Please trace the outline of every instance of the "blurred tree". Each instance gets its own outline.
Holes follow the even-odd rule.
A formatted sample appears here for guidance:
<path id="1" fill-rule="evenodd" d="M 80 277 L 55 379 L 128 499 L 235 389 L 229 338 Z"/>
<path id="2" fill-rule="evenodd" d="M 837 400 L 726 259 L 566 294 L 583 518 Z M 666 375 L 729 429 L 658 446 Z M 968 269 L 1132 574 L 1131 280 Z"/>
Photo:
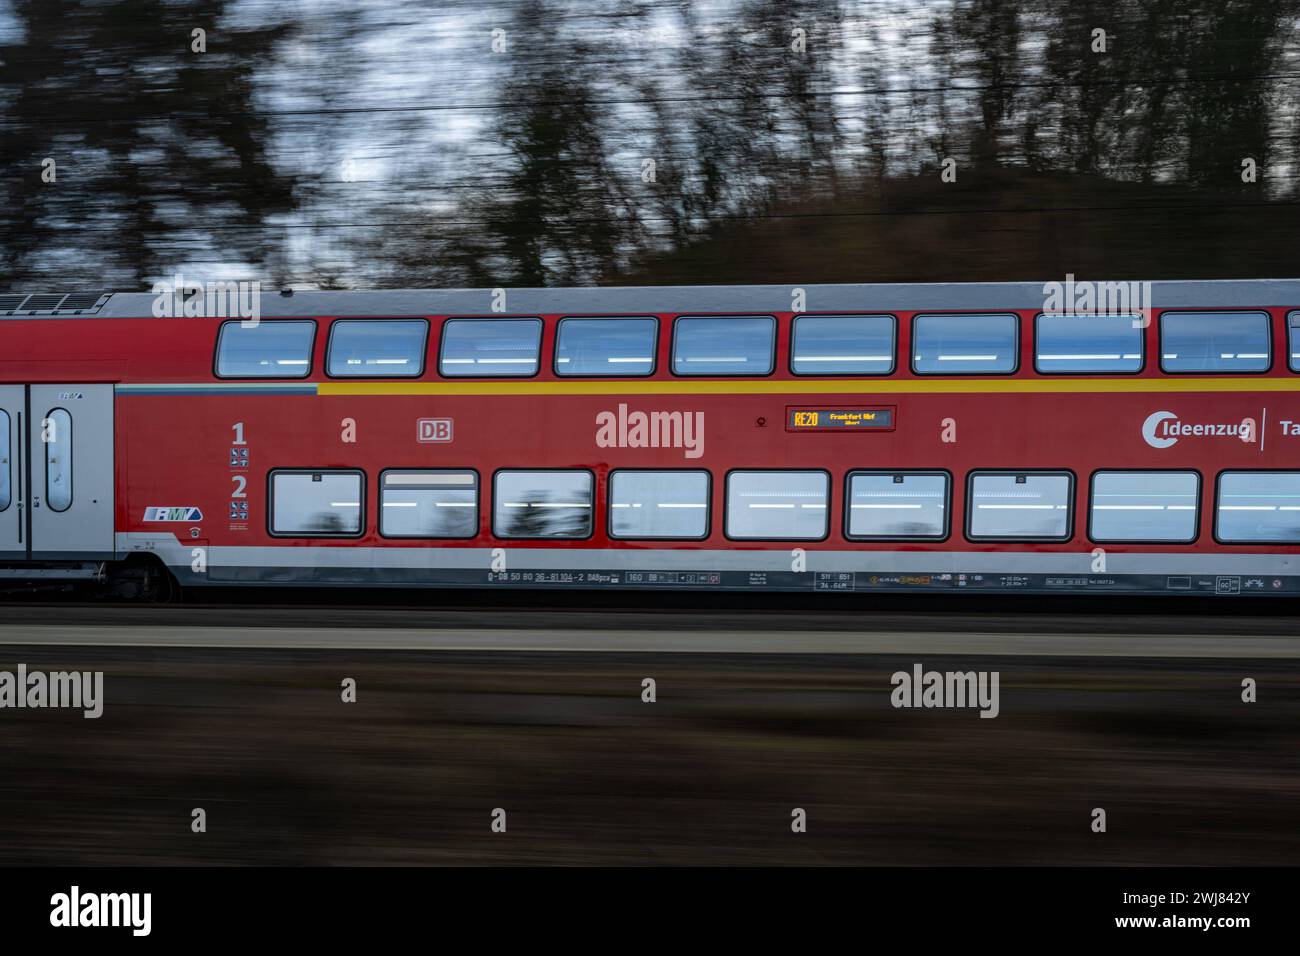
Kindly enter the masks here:
<path id="1" fill-rule="evenodd" d="M 262 271 L 276 271 L 277 243 L 266 230 L 270 219 L 295 209 L 293 178 L 268 158 L 268 122 L 255 101 L 257 74 L 288 30 L 284 25 L 239 29 L 226 20 L 231 0 L 99 0 L 13 0 L 13 26 L 23 42 L 0 45 L 0 131 L 0 164 L 7 217 L 0 218 L 0 281 L 13 285 L 28 283 L 141 286 L 196 250 Z M 42 163 L 47 158 L 55 162 L 56 182 L 42 181 Z M 206 31 L 206 52 L 194 52 L 196 28 Z"/>

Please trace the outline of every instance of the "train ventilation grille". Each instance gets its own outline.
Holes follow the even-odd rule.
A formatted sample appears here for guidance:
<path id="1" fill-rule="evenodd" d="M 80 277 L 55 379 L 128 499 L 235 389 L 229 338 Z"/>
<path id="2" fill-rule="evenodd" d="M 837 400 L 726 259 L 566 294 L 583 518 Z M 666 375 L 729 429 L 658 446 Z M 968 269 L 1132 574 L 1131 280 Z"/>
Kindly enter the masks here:
<path id="1" fill-rule="evenodd" d="M 92 293 L 50 294 L 0 294 L 0 316 L 70 315 L 89 314 L 96 312 L 109 298 L 109 293 Z"/>

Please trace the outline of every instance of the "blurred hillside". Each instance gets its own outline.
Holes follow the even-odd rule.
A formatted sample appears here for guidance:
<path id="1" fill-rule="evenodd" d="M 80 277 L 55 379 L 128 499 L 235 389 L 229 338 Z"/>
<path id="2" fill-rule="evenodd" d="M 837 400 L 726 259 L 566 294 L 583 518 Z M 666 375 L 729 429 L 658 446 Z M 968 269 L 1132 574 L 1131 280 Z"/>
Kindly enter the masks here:
<path id="1" fill-rule="evenodd" d="M 1218 194 L 1177 184 L 1129 183 L 1071 174 L 1030 174 L 1013 168 L 988 171 L 975 184 L 941 184 L 937 176 L 920 175 L 879 183 L 842 184 L 835 194 L 783 203 L 771 216 L 722 224 L 714 235 L 632 263 L 627 271 L 608 278 L 612 284 L 650 284 L 993 281 L 1044 281 L 1073 273 L 1080 278 L 1154 279 L 1270 278 L 1300 275 L 1295 249 L 1300 248 L 1300 206 L 1289 200 L 1246 202 L 1236 193 Z"/>
<path id="2" fill-rule="evenodd" d="M 1300 176 L 1300 0 L 373 0 L 349 7 L 329 0 L 0 0 L 0 288 L 137 288 L 180 271 L 192 279 L 253 279 L 305 288 L 564 285 L 603 282 L 1043 278 L 1291 275 Z"/>

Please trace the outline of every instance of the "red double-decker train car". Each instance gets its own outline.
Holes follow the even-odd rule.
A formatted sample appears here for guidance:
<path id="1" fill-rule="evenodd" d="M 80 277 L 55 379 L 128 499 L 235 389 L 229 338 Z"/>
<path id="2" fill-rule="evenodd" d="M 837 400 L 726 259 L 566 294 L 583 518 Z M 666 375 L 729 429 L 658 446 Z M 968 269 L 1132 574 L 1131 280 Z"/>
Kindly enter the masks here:
<path id="1" fill-rule="evenodd" d="M 260 317 L 159 317 L 158 295 L 0 295 L 0 572 L 12 579 L 160 579 L 162 568 L 180 584 L 878 591 L 984 591 L 1290 595 L 1300 590 L 1300 280 L 1151 283 L 1149 311 L 1072 315 L 1047 306 L 1042 284 L 878 285 L 279 293 L 262 297 Z"/>

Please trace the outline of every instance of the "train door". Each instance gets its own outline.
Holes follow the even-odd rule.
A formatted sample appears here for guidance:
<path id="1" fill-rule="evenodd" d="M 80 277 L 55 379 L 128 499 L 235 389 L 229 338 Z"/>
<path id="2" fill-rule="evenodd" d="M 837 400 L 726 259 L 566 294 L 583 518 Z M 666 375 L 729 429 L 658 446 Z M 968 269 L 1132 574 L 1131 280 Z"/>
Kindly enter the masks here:
<path id="1" fill-rule="evenodd" d="M 8 469 L 7 477 L 0 477 L 0 505 L 10 505 L 0 509 L 0 548 L 11 556 L 36 560 L 105 559 L 114 557 L 114 434 L 113 389 L 112 385 L 33 385 L 0 387 L 0 466 Z M 8 417 L 8 444 L 2 439 Z"/>
<path id="2" fill-rule="evenodd" d="M 25 501 L 22 494 L 23 483 L 22 476 L 25 460 L 22 454 L 23 438 L 26 416 L 25 412 L 26 388 L 20 385 L 0 385 L 0 560 L 26 559 L 28 555 Z"/>

